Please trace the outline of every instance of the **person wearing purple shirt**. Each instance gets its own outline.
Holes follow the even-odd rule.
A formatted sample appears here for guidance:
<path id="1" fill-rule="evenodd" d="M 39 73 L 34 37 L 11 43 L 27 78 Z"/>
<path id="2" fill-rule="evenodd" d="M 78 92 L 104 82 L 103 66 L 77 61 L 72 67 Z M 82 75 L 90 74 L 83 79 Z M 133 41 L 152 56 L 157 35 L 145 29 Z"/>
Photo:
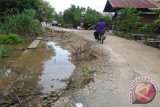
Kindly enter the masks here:
<path id="1" fill-rule="evenodd" d="M 102 20 L 104 19 L 100 19 L 100 20 L 96 26 L 96 31 L 94 33 L 95 39 L 98 40 L 100 39 L 99 36 L 100 33 L 104 33 L 106 28 L 106 25 L 104 21 Z"/>

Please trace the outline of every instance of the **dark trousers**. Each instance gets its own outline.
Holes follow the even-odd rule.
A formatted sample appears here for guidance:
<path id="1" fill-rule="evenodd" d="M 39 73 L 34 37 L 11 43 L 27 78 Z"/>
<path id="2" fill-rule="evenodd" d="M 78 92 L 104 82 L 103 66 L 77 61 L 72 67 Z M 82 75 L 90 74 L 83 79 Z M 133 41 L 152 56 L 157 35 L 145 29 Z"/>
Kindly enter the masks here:
<path id="1" fill-rule="evenodd" d="M 99 32 L 94 32 L 94 36 L 96 40 L 97 39 L 98 41 L 99 37 Z"/>

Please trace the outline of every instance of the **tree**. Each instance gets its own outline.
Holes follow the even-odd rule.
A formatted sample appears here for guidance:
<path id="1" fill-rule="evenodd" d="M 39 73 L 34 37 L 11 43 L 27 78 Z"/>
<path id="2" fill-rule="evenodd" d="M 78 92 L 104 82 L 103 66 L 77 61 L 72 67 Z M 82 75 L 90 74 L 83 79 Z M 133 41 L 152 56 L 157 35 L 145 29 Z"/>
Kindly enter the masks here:
<path id="1" fill-rule="evenodd" d="M 51 7 L 51 5 L 48 5 L 50 4 L 42 0 L 0 0 L 0 20 L 2 20 L 3 19 L 5 15 L 9 15 L 22 13 L 24 10 L 29 9 L 29 10 L 32 9 L 36 11 L 36 18 L 40 20 L 41 21 L 45 20 L 43 19 L 51 20 L 54 16 L 54 12 L 55 14 L 54 8 Z"/>
<path id="2" fill-rule="evenodd" d="M 100 13 L 95 10 L 94 10 L 89 7 L 88 7 L 86 11 L 85 18 L 84 19 L 84 23 L 90 24 L 94 25 L 93 24 L 97 23 L 102 16 Z"/>
<path id="3" fill-rule="evenodd" d="M 54 9 L 53 7 L 52 9 L 52 7 L 49 3 L 42 0 L 38 0 L 36 6 L 36 10 L 37 14 L 36 15 L 37 19 L 39 19 L 41 21 L 47 20 L 48 21 L 52 21 L 53 20 L 56 13 Z"/>
<path id="4" fill-rule="evenodd" d="M 59 14 L 56 13 L 54 19 L 55 20 L 57 21 L 64 26 L 65 22 L 63 18 L 63 16 L 62 12 L 57 13 Z"/>
<path id="5" fill-rule="evenodd" d="M 45 0 L 0 0 L 0 32 L 1 34 L 14 33 L 19 34 L 24 36 L 25 35 L 35 36 L 39 35 L 42 31 L 43 30 L 41 25 L 40 21 L 52 21 L 54 17 L 55 12 L 54 10 L 49 3 L 44 1 Z"/>
<path id="6" fill-rule="evenodd" d="M 136 9 L 134 8 L 127 7 L 129 8 L 125 8 L 118 11 L 117 17 L 114 23 L 114 25 L 117 31 L 118 30 L 126 32 L 130 32 L 134 30 L 139 23 L 140 18 Z"/>
<path id="7" fill-rule="evenodd" d="M 108 15 L 103 15 L 102 18 L 106 24 L 108 28 L 109 27 L 111 30 L 112 28 L 112 21 L 110 16 Z"/>
<path id="8" fill-rule="evenodd" d="M 63 14 L 64 21 L 68 24 L 73 24 L 74 26 L 75 27 L 80 24 L 81 20 L 82 16 L 81 18 L 81 12 L 85 10 L 86 9 L 78 6 L 76 7 L 75 5 L 71 5 L 71 7 L 65 10 Z"/>
<path id="9" fill-rule="evenodd" d="M 97 23 L 102 16 L 100 13 L 95 10 L 94 10 L 89 7 L 87 9 L 82 7 L 77 6 L 77 7 L 74 5 L 72 5 L 72 6 L 64 11 L 63 15 L 64 21 L 68 24 L 73 24 L 75 28 L 77 25 L 80 25 L 80 23 L 84 23 L 86 25 L 91 24 L 89 25 L 93 25 Z"/>

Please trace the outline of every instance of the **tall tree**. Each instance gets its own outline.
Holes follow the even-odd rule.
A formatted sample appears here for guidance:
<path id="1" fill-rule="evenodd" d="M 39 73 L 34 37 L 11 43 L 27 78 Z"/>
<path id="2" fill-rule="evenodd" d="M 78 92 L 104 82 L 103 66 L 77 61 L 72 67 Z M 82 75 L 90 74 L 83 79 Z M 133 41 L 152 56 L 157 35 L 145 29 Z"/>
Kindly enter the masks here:
<path id="1" fill-rule="evenodd" d="M 62 12 L 57 13 L 59 14 L 56 13 L 54 19 L 63 25 L 65 24 L 65 21 L 64 21 Z"/>
<path id="2" fill-rule="evenodd" d="M 65 10 L 63 14 L 64 21 L 69 24 L 73 24 L 75 27 L 80 24 L 81 20 L 81 12 L 85 10 L 86 9 L 78 6 L 76 7 L 75 5 L 71 5 L 71 7 Z"/>
<path id="3" fill-rule="evenodd" d="M 21 13 L 25 10 L 28 9 L 32 9 L 36 11 L 36 13 L 37 19 L 41 20 L 41 21 L 45 19 L 50 20 L 53 18 L 54 12 L 55 14 L 54 8 L 51 7 L 51 5 L 48 5 L 50 4 L 42 0 L 0 0 L 0 20 L 3 19 L 4 16 L 10 14 L 17 14 Z"/>
<path id="4" fill-rule="evenodd" d="M 89 24 L 93 24 L 97 23 L 102 16 L 100 13 L 95 10 L 90 8 L 89 6 L 86 11 L 86 13 L 84 17 L 84 23 Z"/>
<path id="5" fill-rule="evenodd" d="M 73 24 L 76 28 L 77 25 L 80 25 L 80 23 L 89 24 L 93 25 L 93 24 L 97 23 L 102 16 L 100 13 L 93 9 L 92 10 L 89 6 L 87 9 L 82 7 L 77 6 L 77 7 L 74 5 L 72 5 L 72 6 L 64 11 L 63 16 L 65 22 L 69 24 Z"/>

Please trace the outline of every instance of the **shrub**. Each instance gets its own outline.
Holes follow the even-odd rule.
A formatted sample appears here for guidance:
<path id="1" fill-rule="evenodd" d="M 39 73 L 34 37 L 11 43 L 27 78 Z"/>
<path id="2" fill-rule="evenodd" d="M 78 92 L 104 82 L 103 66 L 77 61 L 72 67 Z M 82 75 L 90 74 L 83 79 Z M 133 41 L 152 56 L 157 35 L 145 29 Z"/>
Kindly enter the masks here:
<path id="1" fill-rule="evenodd" d="M 17 44 L 21 42 L 23 40 L 20 38 L 21 37 L 15 34 L 10 34 L 8 35 L 0 35 L 0 44 Z"/>
<path id="2" fill-rule="evenodd" d="M 0 23 L 0 29 L 1 27 L 0 33 L 6 34 L 11 33 L 13 33 L 25 36 L 28 35 L 33 36 L 37 36 L 42 32 L 42 28 L 41 24 L 38 20 L 34 19 L 35 13 L 35 11 L 33 10 L 25 10 L 23 13 L 15 15 L 8 15 L 4 17 L 4 22 L 2 23 Z"/>
<path id="3" fill-rule="evenodd" d="M 154 25 L 155 31 L 156 33 L 160 33 L 160 18 L 156 19 L 153 23 L 153 27 Z"/>
<path id="4" fill-rule="evenodd" d="M 154 28 L 153 24 L 146 24 L 140 28 L 140 31 L 144 34 L 143 39 L 146 40 L 147 40 L 147 38 L 153 37 L 153 33 L 155 32 L 155 28 Z"/>
<path id="5" fill-rule="evenodd" d="M 126 36 L 128 39 L 132 39 L 132 33 L 127 33 Z"/>
<path id="6" fill-rule="evenodd" d="M 4 47 L 2 46 L 0 46 L 0 61 L 3 55 Z"/>
<path id="7" fill-rule="evenodd" d="M 117 17 L 114 22 L 114 28 L 115 30 L 124 31 L 126 34 L 126 32 L 130 32 L 136 29 L 133 28 L 136 28 L 137 24 L 138 25 L 140 18 L 136 9 L 134 8 L 127 7 L 129 8 L 122 9 L 119 11 L 118 12 Z"/>
<path id="8" fill-rule="evenodd" d="M 142 28 L 141 26 L 141 31 L 145 34 L 152 34 L 155 30 L 152 24 L 145 24 Z"/>

